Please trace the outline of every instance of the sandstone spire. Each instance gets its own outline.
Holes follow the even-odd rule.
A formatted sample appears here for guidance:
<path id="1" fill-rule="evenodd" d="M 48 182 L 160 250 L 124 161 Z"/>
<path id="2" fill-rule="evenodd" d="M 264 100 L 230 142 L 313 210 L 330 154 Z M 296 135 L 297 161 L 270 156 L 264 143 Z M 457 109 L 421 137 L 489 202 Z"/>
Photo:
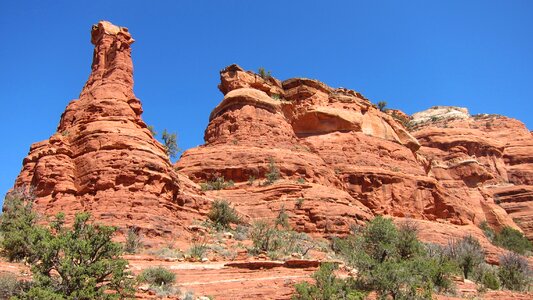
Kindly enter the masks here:
<path id="1" fill-rule="evenodd" d="M 174 170 L 162 145 L 154 139 L 141 118 L 142 109 L 140 101 L 133 94 L 133 71 L 130 46 L 134 41 L 126 28 L 116 26 L 106 21 L 102 21 L 92 27 L 91 41 L 95 46 L 91 73 L 77 100 L 70 102 L 61 117 L 57 132 L 47 140 L 32 145 L 28 156 L 24 161 L 22 170 L 16 181 L 16 186 L 34 186 L 37 194 L 36 207 L 41 212 L 52 214 L 61 211 L 70 216 L 79 211 L 90 211 L 100 221 L 124 228 L 131 225 L 139 226 L 155 235 L 171 233 L 178 224 L 179 214 L 183 210 L 177 203 L 184 203 L 180 191 L 178 175 Z"/>

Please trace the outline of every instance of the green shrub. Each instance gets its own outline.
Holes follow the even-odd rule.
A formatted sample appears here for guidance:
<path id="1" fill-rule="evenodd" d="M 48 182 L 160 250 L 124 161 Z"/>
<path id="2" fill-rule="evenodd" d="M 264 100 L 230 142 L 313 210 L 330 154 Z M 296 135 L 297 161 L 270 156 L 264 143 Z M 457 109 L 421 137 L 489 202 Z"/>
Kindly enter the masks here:
<path id="1" fill-rule="evenodd" d="M 274 159 L 270 157 L 269 162 L 269 171 L 265 174 L 266 180 L 265 184 L 268 185 L 272 184 L 276 181 L 280 179 L 280 172 L 275 163 Z"/>
<path id="2" fill-rule="evenodd" d="M 532 245 L 530 241 L 519 231 L 510 227 L 506 226 L 495 236 L 494 241 L 495 244 L 502 247 L 517 253 L 523 255 L 532 250 Z"/>
<path id="3" fill-rule="evenodd" d="M 256 221 L 252 226 L 252 228 L 249 234 L 251 239 L 253 243 L 253 248 L 254 252 L 265 252 L 276 251 L 281 247 L 281 243 L 280 234 L 278 230 L 265 221 Z"/>
<path id="4" fill-rule="evenodd" d="M 306 282 L 300 283 L 295 285 L 296 292 L 292 297 L 293 300 L 324 300 L 337 299 L 362 300 L 366 298 L 366 293 L 356 289 L 353 281 L 340 279 L 335 276 L 334 271 L 337 267 L 334 263 L 323 263 L 317 271 L 312 276 L 315 282 L 313 285 Z"/>
<path id="5" fill-rule="evenodd" d="M 219 177 L 215 177 L 211 180 L 200 184 L 202 191 L 217 190 L 222 190 L 227 188 L 228 187 L 234 186 L 234 182 L 232 180 L 226 181 L 225 180 L 223 176 Z"/>
<path id="6" fill-rule="evenodd" d="M 207 216 L 214 224 L 217 230 L 224 230 L 229 228 L 230 224 L 237 224 L 241 222 L 240 218 L 234 208 L 230 206 L 229 202 L 226 200 L 215 200 L 212 205 L 210 210 Z"/>
<path id="7" fill-rule="evenodd" d="M 128 279 L 129 274 L 126 270 L 127 261 L 120 258 L 122 251 L 121 245 L 112 241 L 112 236 L 116 229 L 112 227 L 87 223 L 90 217 L 89 213 L 81 213 L 76 215 L 72 228 L 65 228 L 63 215 L 59 214 L 51 224 L 49 228 L 40 228 L 36 225 L 36 230 L 41 230 L 41 238 L 32 247 L 32 267 L 33 282 L 30 289 L 21 295 L 21 299 L 77 299 L 81 300 L 98 299 L 113 299 L 130 296 L 132 292 L 132 281 Z"/>
<path id="8" fill-rule="evenodd" d="M 269 70 L 267 73 L 263 67 L 259 67 L 258 72 L 259 76 L 264 79 L 266 80 L 270 78 L 271 78 L 271 73 Z"/>
<path id="9" fill-rule="evenodd" d="M 167 153 L 170 158 L 176 158 L 178 153 L 182 150 L 177 146 L 177 137 L 176 133 L 170 133 L 165 129 L 164 129 L 161 137 L 163 141 L 163 145 Z"/>
<path id="10" fill-rule="evenodd" d="M 502 287 L 512 290 L 521 291 L 527 290 L 530 288 L 532 272 L 527 260 L 523 257 L 518 254 L 512 252 L 501 256 L 499 262 L 500 264 L 498 272 L 498 276 L 501 282 Z"/>
<path id="11" fill-rule="evenodd" d="M 457 264 L 446 255 L 445 247 L 435 244 L 425 244 L 426 255 L 428 260 L 428 267 L 427 269 L 434 287 L 436 288 L 438 292 L 444 292 L 453 293 L 455 288 L 452 280 L 451 275 L 458 272 L 458 268 Z"/>
<path id="12" fill-rule="evenodd" d="M 457 240 L 450 240 L 446 249 L 447 255 L 457 263 L 462 272 L 465 279 L 468 279 L 474 269 L 478 267 L 484 260 L 485 255 L 483 250 L 479 242 L 475 237 L 469 235 Z"/>
<path id="13" fill-rule="evenodd" d="M 142 245 L 141 237 L 139 232 L 139 228 L 135 227 L 129 227 L 126 235 L 126 239 L 124 247 L 124 252 L 131 254 L 133 254 L 137 252 Z"/>
<path id="14" fill-rule="evenodd" d="M 12 273 L 8 272 L 0 272 L 0 299 L 8 299 L 11 297 L 16 296 L 21 294 L 23 290 L 22 289 L 23 284 L 18 280 L 16 275 Z"/>
<path id="15" fill-rule="evenodd" d="M 418 241 L 416 224 L 411 221 L 406 221 L 400 224 L 398 229 L 389 219 L 378 216 L 371 221 L 363 228 L 356 227 L 353 234 L 343 239 L 337 238 L 333 240 L 332 246 L 336 253 L 343 257 L 347 264 L 358 269 L 357 285 L 366 290 L 375 290 L 381 298 L 391 297 L 395 299 L 431 299 L 432 292 L 435 287 L 442 291 L 449 291 L 452 287 L 450 276 L 454 270 L 454 266 L 444 253 L 441 247 L 435 246 L 426 248 Z"/>
<path id="16" fill-rule="evenodd" d="M 150 132 L 153 138 L 154 136 L 154 139 L 157 135 L 157 133 L 154 127 L 155 126 L 149 125 L 148 124 L 147 128 Z"/>
<path id="17" fill-rule="evenodd" d="M 23 259 L 33 260 L 33 251 L 37 242 L 41 239 L 44 232 L 36 224 L 38 219 L 36 214 L 32 209 L 35 196 L 31 188 L 27 189 L 24 187 L 15 189 L 6 195 L 4 202 L 3 212 L 0 218 L 0 231 L 4 238 L 0 241 L 0 245 L 2 249 L 2 255 L 6 257 L 11 261 L 19 261 Z"/>
<path id="18" fill-rule="evenodd" d="M 303 198 L 299 198 L 297 199 L 296 200 L 295 207 L 298 209 L 302 209 L 305 199 Z"/>
<path id="19" fill-rule="evenodd" d="M 192 245 L 187 252 L 193 258 L 198 259 L 202 259 L 205 255 L 208 249 L 208 247 L 204 244 L 196 244 L 196 243 Z"/>
<path id="20" fill-rule="evenodd" d="M 486 237 L 492 242 L 494 242 L 494 241 L 496 234 L 492 228 L 490 226 L 487 221 L 482 221 L 479 226 L 479 227 L 483 232 Z"/>
<path id="21" fill-rule="evenodd" d="M 160 267 L 151 267 L 145 270 L 137 277 L 137 281 L 140 282 L 149 284 L 152 286 L 157 286 L 170 285 L 174 284 L 176 279 L 176 275 L 167 269 L 163 267 L 159 266 Z"/>
<path id="22" fill-rule="evenodd" d="M 285 205 L 282 205 L 278 214 L 275 221 L 275 225 L 276 227 L 280 226 L 285 229 L 288 229 L 289 227 L 289 215 L 288 215 L 284 206 Z"/>
<path id="23" fill-rule="evenodd" d="M 500 287 L 500 282 L 498 276 L 497 268 L 487 264 L 483 263 L 475 270 L 473 275 L 474 279 L 477 283 L 481 284 L 482 288 L 485 289 L 498 290 Z"/>
<path id="24" fill-rule="evenodd" d="M 383 112 L 386 111 L 387 102 L 383 101 L 379 101 L 377 104 L 378 109 Z"/>

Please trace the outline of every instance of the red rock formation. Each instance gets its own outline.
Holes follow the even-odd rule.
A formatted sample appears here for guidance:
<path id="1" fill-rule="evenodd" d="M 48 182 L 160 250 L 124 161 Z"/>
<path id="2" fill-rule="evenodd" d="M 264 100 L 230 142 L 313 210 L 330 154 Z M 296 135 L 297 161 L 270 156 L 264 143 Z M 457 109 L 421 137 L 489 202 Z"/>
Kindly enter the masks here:
<path id="1" fill-rule="evenodd" d="M 162 145 L 154 139 L 141 118 L 142 109 L 140 101 L 133 93 L 133 67 L 131 57 L 131 45 L 134 41 L 127 28 L 115 26 L 104 20 L 93 26 L 91 40 L 95 47 L 91 73 L 78 99 L 70 102 L 62 116 L 56 133 L 47 140 L 32 145 L 29 155 L 24 159 L 23 168 L 16 181 L 16 186 L 34 186 L 36 193 L 36 207 L 39 211 L 49 215 L 62 211 L 70 218 L 75 212 L 90 211 L 97 220 L 124 228 L 132 225 L 140 227 L 150 236 L 170 235 L 179 227 L 190 211 L 194 211 L 196 198 L 184 194 L 182 190 L 184 184 L 173 168 Z"/>
<path id="2" fill-rule="evenodd" d="M 351 223 L 365 220 L 375 214 L 381 214 L 463 224 L 477 224 L 486 219 L 496 226 L 515 225 L 505 211 L 493 202 L 491 193 L 478 185 L 508 175 L 502 144 L 493 137 L 472 132 L 468 136 L 462 128 L 437 129 L 427 124 L 433 124 L 435 112 L 412 116 L 414 120 L 399 111 L 381 112 L 359 93 L 345 89 L 335 89 L 315 80 L 299 78 L 280 81 L 271 77 L 265 78 L 234 65 L 222 70 L 220 89 L 225 96 L 221 103 L 213 110 L 205 135 L 206 145 L 186 151 L 177 165 L 178 169 L 195 181 L 205 181 L 216 175 L 241 183 L 231 190 L 210 192 L 210 196 L 228 198 L 244 213 L 253 219 L 275 217 L 282 207 L 289 210 L 293 225 L 303 231 L 345 233 Z M 270 158 L 274 161 L 281 173 L 283 180 L 272 186 L 244 184 L 248 178 L 263 179 L 268 171 Z M 448 108 L 439 108 L 438 113 L 461 120 L 470 120 L 468 112 L 459 110 L 448 112 Z M 410 123 L 417 124 L 414 137 L 406 130 Z M 299 199 L 307 204 L 307 211 L 295 205 Z M 516 174 L 528 173 L 528 168 L 518 167 Z M 528 156 L 524 154 L 522 158 L 508 161 L 525 162 Z M 305 179 L 306 184 L 297 184 L 298 179 Z M 518 145 L 515 151 L 524 151 Z"/>
<path id="3" fill-rule="evenodd" d="M 529 131 L 520 121 L 497 115 L 484 115 L 470 116 L 467 110 L 453 107 L 435 107 L 426 111 L 413 115 L 414 135 L 422 145 L 419 152 L 430 164 L 430 172 L 447 190 L 461 198 L 473 207 L 478 207 L 476 214 L 472 216 L 475 223 L 486 220 L 498 229 L 505 225 L 523 229 L 527 237 L 533 240 L 533 188 L 530 183 L 533 178 L 533 140 Z"/>
<path id="4" fill-rule="evenodd" d="M 507 225 L 518 228 L 513 217 L 529 237 L 533 236 L 532 206 L 533 158 L 531 133 L 518 121 L 502 117 L 486 116 L 471 117 L 466 109 L 436 107 L 410 117 L 397 110 L 382 112 L 360 93 L 342 88 L 331 88 L 316 80 L 297 78 L 281 81 L 266 75 L 261 76 L 232 65 L 221 71 L 220 90 L 225 96 L 212 113 L 205 134 L 205 145 L 186 151 L 176 165 L 179 175 L 171 165 L 163 147 L 154 139 L 141 118 L 141 104 L 133 93 L 133 78 L 130 46 L 134 42 L 127 29 L 102 21 L 93 27 L 91 40 L 95 46 L 92 71 L 78 99 L 70 103 L 61 118 L 57 133 L 48 140 L 32 145 L 15 186 L 36 186 L 37 209 L 48 214 L 65 211 L 71 216 L 76 211 L 91 211 L 97 219 L 122 227 L 137 225 L 153 236 L 170 235 L 189 223 L 210 201 L 198 193 L 196 184 L 220 176 L 237 183 L 232 189 L 206 192 L 210 198 L 229 199 L 248 220 L 273 219 L 283 208 L 288 211 L 291 224 L 298 230 L 316 234 L 346 234 L 351 224 L 363 222 L 379 214 L 460 225 L 476 225 L 485 220 L 497 228 Z M 272 168 L 272 162 L 282 178 L 273 185 L 265 185 L 265 178 Z"/>

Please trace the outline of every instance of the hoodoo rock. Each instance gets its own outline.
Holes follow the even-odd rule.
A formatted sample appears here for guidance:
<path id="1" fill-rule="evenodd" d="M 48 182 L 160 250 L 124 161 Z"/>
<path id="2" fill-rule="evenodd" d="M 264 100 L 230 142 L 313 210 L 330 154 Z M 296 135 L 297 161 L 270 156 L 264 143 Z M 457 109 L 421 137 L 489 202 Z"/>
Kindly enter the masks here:
<path id="1" fill-rule="evenodd" d="M 71 101 L 62 116 L 56 133 L 47 140 L 33 145 L 23 163 L 23 168 L 16 181 L 16 187 L 34 187 L 36 195 L 36 210 L 49 215 L 64 211 L 69 219 L 75 212 L 88 211 L 99 221 L 117 226 L 122 229 L 132 226 L 140 227 L 148 236 L 163 236 L 172 234 L 182 226 L 182 222 L 197 210 L 197 198 L 184 192 L 185 184 L 174 169 L 163 146 L 156 141 L 141 118 L 142 109 L 140 101 L 133 93 L 133 67 L 131 57 L 131 45 L 134 41 L 126 28 L 116 26 L 104 20 L 92 27 L 91 41 L 95 46 L 91 73 L 78 99 Z"/>

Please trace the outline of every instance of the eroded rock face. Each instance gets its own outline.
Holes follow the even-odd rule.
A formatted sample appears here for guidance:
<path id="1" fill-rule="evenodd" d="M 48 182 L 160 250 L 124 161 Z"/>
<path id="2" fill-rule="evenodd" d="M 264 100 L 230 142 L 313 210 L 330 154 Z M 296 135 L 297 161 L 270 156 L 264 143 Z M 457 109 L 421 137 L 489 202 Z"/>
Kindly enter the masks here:
<path id="1" fill-rule="evenodd" d="M 532 138 L 524 136 L 511 147 L 496 136 L 466 126 L 433 126 L 443 120 L 465 123 L 476 122 L 464 108 L 436 107 L 409 117 L 400 111 L 382 112 L 359 93 L 342 88 L 334 89 L 316 80 L 296 78 L 283 81 L 244 70 L 235 64 L 221 71 L 219 90 L 226 96 L 210 115 L 210 122 L 205 132 L 206 145 L 186 151 L 176 166 L 194 181 L 201 182 L 220 176 L 237 183 L 233 189 L 208 193 L 213 197 L 228 199 L 244 214 L 252 219 L 273 218 L 283 209 L 288 210 L 291 222 L 296 229 L 312 233 L 346 233 L 352 223 L 361 223 L 376 214 L 415 218 L 459 225 L 474 224 L 487 220 L 497 228 L 507 225 L 518 228 L 506 211 L 494 202 L 492 194 L 486 185 L 510 180 L 508 174 L 512 168 L 517 181 L 530 180 L 524 174 L 529 173 L 527 147 Z M 269 161 L 273 161 L 279 170 L 282 178 L 277 185 L 267 186 L 263 183 L 269 170 Z M 508 146 L 512 154 L 505 156 Z"/>
<path id="2" fill-rule="evenodd" d="M 172 234 L 188 218 L 188 214 L 197 209 L 199 199 L 183 192 L 186 185 L 174 169 L 162 145 L 154 139 L 141 118 L 142 109 L 140 101 L 133 93 L 133 67 L 131 57 L 131 45 L 134 41 L 126 28 L 116 26 L 103 20 L 92 27 L 91 41 L 95 46 L 91 73 L 78 99 L 71 101 L 62 116 L 56 133 L 47 140 L 33 145 L 23 163 L 23 168 L 14 186 L 35 186 L 37 211 L 50 215 L 63 211 L 69 219 L 75 212 L 88 211 L 99 221 L 117 226 L 123 229 L 132 226 L 140 227 L 147 236 L 163 236 Z"/>
<path id="3" fill-rule="evenodd" d="M 476 223 L 486 220 L 498 229 L 505 225 L 523 229 L 528 238 L 533 239 L 532 203 L 533 199 L 531 183 L 533 168 L 533 140 L 528 129 L 520 121 L 497 115 L 482 115 L 470 116 L 466 109 L 438 107 L 413 115 L 415 121 L 413 134 L 422 145 L 419 152 L 428 162 L 429 174 L 437 179 L 447 190 L 461 198 L 471 206 L 476 208 L 472 220 Z"/>

